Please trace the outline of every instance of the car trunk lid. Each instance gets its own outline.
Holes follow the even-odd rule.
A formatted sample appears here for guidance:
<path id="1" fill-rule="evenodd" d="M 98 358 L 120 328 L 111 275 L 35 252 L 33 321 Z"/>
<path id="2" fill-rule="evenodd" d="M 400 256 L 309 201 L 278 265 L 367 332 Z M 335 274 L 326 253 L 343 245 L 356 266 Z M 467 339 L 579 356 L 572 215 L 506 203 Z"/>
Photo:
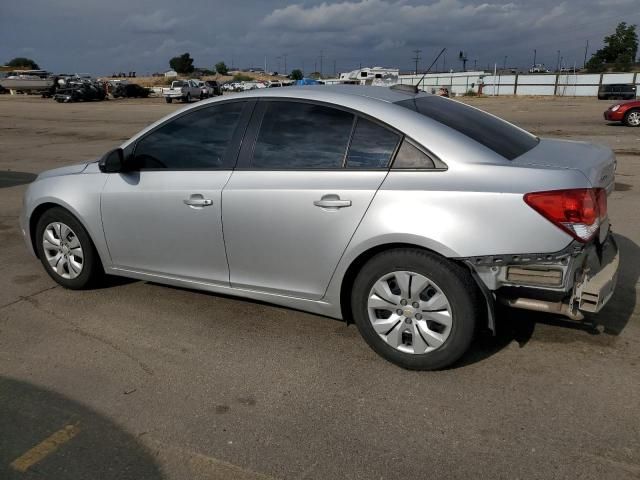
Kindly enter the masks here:
<path id="1" fill-rule="evenodd" d="M 524 154 L 512 160 L 513 165 L 524 166 L 533 166 L 541 168 L 568 169 L 578 170 L 585 175 L 594 188 L 603 188 L 610 194 L 614 187 L 616 162 L 615 155 L 611 149 L 605 146 L 593 144 L 586 142 L 551 139 L 541 139 L 538 145 Z"/>

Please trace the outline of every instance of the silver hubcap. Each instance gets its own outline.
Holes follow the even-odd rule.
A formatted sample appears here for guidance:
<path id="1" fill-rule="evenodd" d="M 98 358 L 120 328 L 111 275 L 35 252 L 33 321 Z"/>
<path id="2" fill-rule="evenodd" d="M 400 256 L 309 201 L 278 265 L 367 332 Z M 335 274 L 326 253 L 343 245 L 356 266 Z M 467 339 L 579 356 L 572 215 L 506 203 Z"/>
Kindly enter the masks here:
<path id="1" fill-rule="evenodd" d="M 446 341 L 451 332 L 452 316 L 450 303 L 439 287 L 427 277 L 413 272 L 397 271 L 385 275 L 375 282 L 369 294 L 368 303 L 368 313 L 371 324 L 380 337 L 392 347 L 404 353 L 417 354 L 428 353 L 437 349 Z"/>
<path id="2" fill-rule="evenodd" d="M 77 236 L 73 230 L 62 222 L 52 222 L 45 228 L 42 241 L 45 257 L 54 272 L 63 278 L 68 279 L 74 279 L 82 272 L 84 260 L 83 250 Z"/>
<path id="3" fill-rule="evenodd" d="M 629 114 L 628 119 L 629 124 L 633 125 L 635 126 L 640 125 L 640 112 L 633 112 Z"/>

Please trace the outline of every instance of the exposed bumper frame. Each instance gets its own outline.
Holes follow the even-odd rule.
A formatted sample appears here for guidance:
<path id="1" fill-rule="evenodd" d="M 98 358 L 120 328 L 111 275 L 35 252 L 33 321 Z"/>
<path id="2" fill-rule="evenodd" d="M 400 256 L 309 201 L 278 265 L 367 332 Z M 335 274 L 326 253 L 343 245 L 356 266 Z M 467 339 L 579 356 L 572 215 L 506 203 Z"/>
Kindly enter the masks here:
<path id="1" fill-rule="evenodd" d="M 574 320 L 584 319 L 582 312 L 598 313 L 610 299 L 615 289 L 619 266 L 619 251 L 613 235 L 609 231 L 602 242 L 596 241 L 586 245 L 574 242 L 560 252 L 549 254 L 530 254 L 483 257 L 472 257 L 461 259 L 470 266 L 479 285 L 483 291 L 490 291 L 494 298 L 504 304 L 516 308 L 559 314 Z M 563 275 L 559 285 L 544 285 L 527 283 L 527 276 L 520 276 L 518 280 L 508 274 L 509 268 L 518 267 L 518 271 L 529 269 L 533 272 L 537 270 L 552 269 Z M 554 300 L 549 300 L 550 296 L 559 298 Z"/>

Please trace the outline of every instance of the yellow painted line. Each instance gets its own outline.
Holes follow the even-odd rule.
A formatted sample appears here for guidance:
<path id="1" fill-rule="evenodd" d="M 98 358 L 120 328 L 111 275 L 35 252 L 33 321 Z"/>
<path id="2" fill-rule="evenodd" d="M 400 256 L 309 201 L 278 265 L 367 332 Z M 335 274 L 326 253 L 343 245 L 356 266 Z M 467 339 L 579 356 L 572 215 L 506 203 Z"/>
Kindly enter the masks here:
<path id="1" fill-rule="evenodd" d="M 67 425 L 50 436 L 35 446 L 13 461 L 10 465 L 13 469 L 20 472 L 24 472 L 35 464 L 41 461 L 56 450 L 61 446 L 76 436 L 80 431 L 77 425 Z"/>

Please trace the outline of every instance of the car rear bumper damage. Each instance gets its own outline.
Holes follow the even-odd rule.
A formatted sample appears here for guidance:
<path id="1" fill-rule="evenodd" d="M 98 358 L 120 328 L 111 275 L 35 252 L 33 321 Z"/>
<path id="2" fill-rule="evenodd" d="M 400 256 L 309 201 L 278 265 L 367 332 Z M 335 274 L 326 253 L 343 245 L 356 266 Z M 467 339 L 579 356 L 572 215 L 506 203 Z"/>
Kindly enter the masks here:
<path id="1" fill-rule="evenodd" d="M 598 313 L 612 296 L 616 285 L 619 265 L 619 252 L 613 235 L 609 233 L 602 240 L 597 240 L 586 245 L 574 242 L 562 251 L 551 254 L 513 255 L 482 257 L 471 257 L 463 259 L 472 269 L 484 288 L 492 293 L 495 300 L 511 307 L 557 314 L 562 315 L 574 320 L 582 320 L 585 313 Z"/>

